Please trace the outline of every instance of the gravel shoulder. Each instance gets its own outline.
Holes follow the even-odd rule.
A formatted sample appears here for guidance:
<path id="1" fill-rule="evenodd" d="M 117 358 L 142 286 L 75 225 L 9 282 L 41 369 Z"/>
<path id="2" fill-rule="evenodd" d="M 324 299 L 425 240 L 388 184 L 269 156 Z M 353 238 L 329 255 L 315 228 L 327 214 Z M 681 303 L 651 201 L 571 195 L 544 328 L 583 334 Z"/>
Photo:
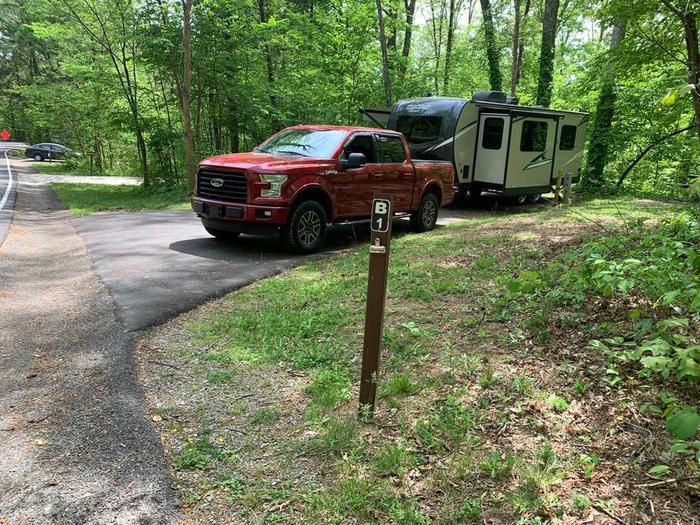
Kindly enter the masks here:
<path id="1" fill-rule="evenodd" d="M 70 217 L 47 186 L 21 183 L 18 187 L 15 214 L 7 239 L 0 248 L 0 399 L 0 507 L 0 523 L 25 524 L 82 523 L 174 523 L 178 503 L 169 487 L 170 481 L 160 445 L 147 416 L 133 366 L 133 341 L 115 317 L 113 299 L 94 273 L 83 241 L 71 224 Z"/>

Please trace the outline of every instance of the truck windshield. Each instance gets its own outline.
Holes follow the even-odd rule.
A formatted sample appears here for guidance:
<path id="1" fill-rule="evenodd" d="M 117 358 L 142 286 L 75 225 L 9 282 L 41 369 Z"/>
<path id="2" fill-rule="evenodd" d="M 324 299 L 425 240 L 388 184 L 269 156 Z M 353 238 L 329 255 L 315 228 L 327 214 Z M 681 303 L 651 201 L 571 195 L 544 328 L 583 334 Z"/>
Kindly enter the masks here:
<path id="1" fill-rule="evenodd" d="M 271 137 L 254 150 L 258 152 L 326 159 L 330 159 L 348 133 L 340 130 L 285 129 Z"/>

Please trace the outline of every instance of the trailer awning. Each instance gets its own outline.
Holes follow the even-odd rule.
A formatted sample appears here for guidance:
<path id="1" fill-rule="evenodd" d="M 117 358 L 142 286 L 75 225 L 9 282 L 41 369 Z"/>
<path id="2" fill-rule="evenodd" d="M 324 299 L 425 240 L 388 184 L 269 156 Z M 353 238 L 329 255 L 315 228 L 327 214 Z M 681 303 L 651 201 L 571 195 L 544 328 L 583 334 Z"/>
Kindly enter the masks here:
<path id="1" fill-rule="evenodd" d="M 360 113 L 364 114 L 363 115 L 363 120 L 373 125 L 377 125 L 383 128 L 387 127 L 389 118 L 391 113 L 391 108 L 367 108 L 365 109 L 360 109 Z"/>

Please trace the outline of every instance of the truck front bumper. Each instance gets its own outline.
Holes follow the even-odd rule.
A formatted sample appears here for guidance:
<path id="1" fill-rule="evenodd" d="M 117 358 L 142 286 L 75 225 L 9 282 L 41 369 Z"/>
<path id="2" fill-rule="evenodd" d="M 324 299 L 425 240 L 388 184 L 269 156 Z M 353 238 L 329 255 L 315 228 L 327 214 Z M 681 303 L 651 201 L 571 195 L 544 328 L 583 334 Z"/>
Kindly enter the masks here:
<path id="1" fill-rule="evenodd" d="M 263 233 L 276 230 L 287 223 L 289 212 L 289 207 L 268 206 L 228 203 L 193 197 L 191 203 L 194 211 L 202 220 L 205 225 L 226 231 L 242 233 Z"/>

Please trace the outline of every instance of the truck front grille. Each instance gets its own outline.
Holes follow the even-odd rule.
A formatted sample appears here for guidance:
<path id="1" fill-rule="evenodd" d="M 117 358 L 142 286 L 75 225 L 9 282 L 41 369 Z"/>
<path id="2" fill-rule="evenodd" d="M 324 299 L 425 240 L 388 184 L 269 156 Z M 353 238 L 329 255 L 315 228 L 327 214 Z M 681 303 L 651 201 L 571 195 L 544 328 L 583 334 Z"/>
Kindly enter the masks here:
<path id="1" fill-rule="evenodd" d="M 221 201 L 244 204 L 247 202 L 248 188 L 247 179 L 244 173 L 238 172 L 221 172 L 204 169 L 199 169 L 198 176 L 197 194 L 199 197 L 213 199 Z"/>

